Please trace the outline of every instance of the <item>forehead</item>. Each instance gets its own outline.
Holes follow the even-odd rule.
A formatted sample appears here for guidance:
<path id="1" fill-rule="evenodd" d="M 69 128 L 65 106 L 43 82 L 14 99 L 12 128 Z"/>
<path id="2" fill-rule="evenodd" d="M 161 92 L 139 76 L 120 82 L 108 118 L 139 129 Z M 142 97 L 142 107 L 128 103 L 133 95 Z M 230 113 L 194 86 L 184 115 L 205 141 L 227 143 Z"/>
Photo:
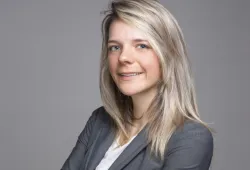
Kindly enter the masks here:
<path id="1" fill-rule="evenodd" d="M 147 39 L 145 34 L 140 30 L 134 26 L 128 24 L 120 20 L 116 20 L 111 23 L 109 31 L 109 39 L 124 40 L 142 39 Z"/>

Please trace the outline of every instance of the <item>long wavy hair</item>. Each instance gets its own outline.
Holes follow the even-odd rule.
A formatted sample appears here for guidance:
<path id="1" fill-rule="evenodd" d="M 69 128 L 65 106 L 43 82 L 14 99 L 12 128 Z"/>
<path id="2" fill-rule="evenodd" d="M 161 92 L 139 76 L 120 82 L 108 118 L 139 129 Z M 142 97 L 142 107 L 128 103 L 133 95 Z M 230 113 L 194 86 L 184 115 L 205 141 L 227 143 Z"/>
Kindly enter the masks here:
<path id="1" fill-rule="evenodd" d="M 146 112 L 149 116 L 147 123 L 147 139 L 150 144 L 150 153 L 160 157 L 162 161 L 170 137 L 176 129 L 184 124 L 185 120 L 192 120 L 200 123 L 209 128 L 206 123 L 201 120 L 197 108 L 194 85 L 184 40 L 183 34 L 176 20 L 170 12 L 156 0 L 115 0 L 111 2 L 108 10 L 104 12 L 105 16 L 102 22 L 102 47 L 100 69 L 100 92 L 103 105 L 108 114 L 113 118 L 113 125 L 117 138 L 119 135 L 119 144 L 123 146 L 130 138 L 127 128 L 131 126 L 134 119 L 133 114 L 133 106 L 131 97 L 121 93 L 114 82 L 109 71 L 108 58 L 108 49 L 107 45 L 109 37 L 109 29 L 112 22 L 116 20 L 120 20 L 141 30 L 147 37 L 150 44 L 157 55 L 160 63 L 162 77 L 158 86 L 158 94 L 157 94 Z"/>

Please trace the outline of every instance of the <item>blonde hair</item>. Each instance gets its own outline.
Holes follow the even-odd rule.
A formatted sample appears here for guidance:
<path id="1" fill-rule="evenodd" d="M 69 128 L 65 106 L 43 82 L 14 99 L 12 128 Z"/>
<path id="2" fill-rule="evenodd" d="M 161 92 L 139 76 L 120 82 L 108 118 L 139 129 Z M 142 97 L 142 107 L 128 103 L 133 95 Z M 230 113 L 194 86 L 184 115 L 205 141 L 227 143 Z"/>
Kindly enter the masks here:
<path id="1" fill-rule="evenodd" d="M 182 32 L 176 20 L 170 12 L 155 0 L 116 0 L 111 2 L 109 11 L 105 11 L 105 17 L 102 23 L 102 33 L 103 37 L 100 70 L 100 87 L 101 97 L 105 109 L 113 119 L 116 135 L 121 137 L 120 144 L 121 146 L 129 140 L 129 134 L 126 130 L 128 126 L 132 125 L 133 117 L 133 109 L 131 97 L 123 95 L 116 86 L 109 72 L 108 59 L 107 42 L 109 38 L 109 29 L 112 22 L 116 20 L 121 20 L 126 23 L 136 27 L 146 34 L 150 44 L 156 53 L 160 61 L 162 78 L 158 86 L 158 93 L 152 102 L 147 113 L 149 117 L 147 129 L 147 139 L 151 146 L 150 153 L 154 153 L 154 155 L 159 156 L 162 161 L 169 139 L 177 128 L 183 125 L 185 120 L 192 120 L 200 123 L 207 127 L 206 123 L 201 120 L 198 112 L 193 81 L 187 55 L 186 48 Z"/>

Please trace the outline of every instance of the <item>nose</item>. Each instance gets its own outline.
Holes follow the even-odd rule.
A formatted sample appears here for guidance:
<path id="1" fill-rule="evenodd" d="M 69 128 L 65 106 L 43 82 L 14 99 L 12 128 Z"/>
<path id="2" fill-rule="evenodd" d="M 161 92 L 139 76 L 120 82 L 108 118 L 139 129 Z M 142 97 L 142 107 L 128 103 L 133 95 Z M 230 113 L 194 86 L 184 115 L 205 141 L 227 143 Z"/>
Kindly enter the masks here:
<path id="1" fill-rule="evenodd" d="M 121 53 L 120 54 L 119 58 L 119 62 L 123 64 L 132 64 L 134 62 L 133 51 L 133 50 L 128 47 L 124 47 Z"/>

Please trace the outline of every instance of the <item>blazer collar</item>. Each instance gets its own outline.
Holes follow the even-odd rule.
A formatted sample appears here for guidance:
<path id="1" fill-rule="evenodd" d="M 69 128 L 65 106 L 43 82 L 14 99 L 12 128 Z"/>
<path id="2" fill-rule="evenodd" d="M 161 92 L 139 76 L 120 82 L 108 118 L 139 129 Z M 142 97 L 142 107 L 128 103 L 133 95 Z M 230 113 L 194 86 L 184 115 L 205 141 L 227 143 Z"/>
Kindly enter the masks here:
<path id="1" fill-rule="evenodd" d="M 113 142 L 115 138 L 115 132 L 111 131 L 110 127 L 103 127 L 96 140 L 91 147 L 91 152 L 89 161 L 86 163 L 87 167 L 86 169 L 90 170 L 94 170 L 102 159 L 109 148 Z M 145 148 L 148 144 L 146 136 L 146 127 L 148 126 L 145 126 L 131 142 L 124 150 L 114 162 L 109 169 L 110 170 L 119 170 L 121 169 L 131 161 L 139 152 Z"/>

